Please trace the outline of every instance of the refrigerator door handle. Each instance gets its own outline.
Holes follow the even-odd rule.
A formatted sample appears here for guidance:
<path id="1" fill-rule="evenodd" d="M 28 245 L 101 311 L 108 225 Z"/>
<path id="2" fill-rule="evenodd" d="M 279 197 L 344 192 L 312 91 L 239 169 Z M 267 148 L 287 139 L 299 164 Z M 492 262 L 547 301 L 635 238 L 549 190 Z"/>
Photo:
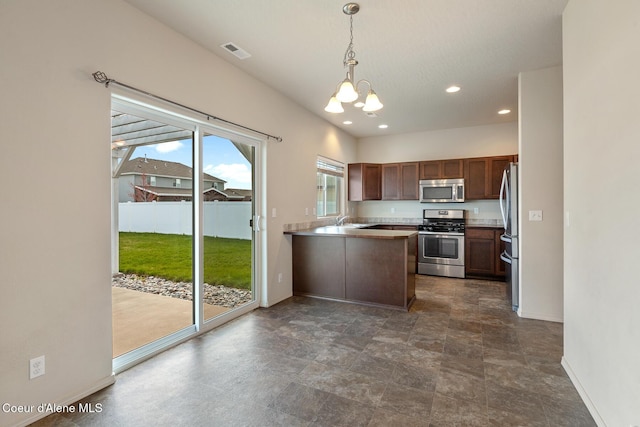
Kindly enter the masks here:
<path id="1" fill-rule="evenodd" d="M 505 193 L 507 182 L 507 173 L 505 169 L 503 172 L 499 198 L 500 208 L 503 224 L 505 231 L 507 228 L 507 221 L 505 205 L 506 200 L 505 196 L 506 192 Z"/>
<path id="2" fill-rule="evenodd" d="M 500 256 L 500 259 L 505 262 L 509 264 L 512 264 L 512 258 L 505 252 L 507 251 L 503 251 Z"/>

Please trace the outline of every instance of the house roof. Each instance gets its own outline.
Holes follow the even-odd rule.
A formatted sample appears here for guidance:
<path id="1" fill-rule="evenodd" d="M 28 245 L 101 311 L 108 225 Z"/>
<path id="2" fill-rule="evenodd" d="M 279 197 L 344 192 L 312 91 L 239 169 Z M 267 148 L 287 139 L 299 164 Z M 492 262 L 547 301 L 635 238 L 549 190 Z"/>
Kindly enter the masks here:
<path id="1" fill-rule="evenodd" d="M 230 196 L 245 197 L 252 197 L 253 193 L 253 190 L 247 189 L 239 189 L 225 188 L 225 193 Z"/>
<path id="2" fill-rule="evenodd" d="M 192 168 L 181 163 L 147 158 L 136 157 L 124 163 L 120 169 L 120 175 L 137 175 L 144 174 L 150 176 L 155 176 L 185 179 L 192 179 Z M 211 175 L 204 173 L 204 180 L 207 181 L 226 183 L 226 181 Z"/>
<path id="3" fill-rule="evenodd" d="M 135 188 L 141 191 L 147 192 L 159 197 L 192 197 L 192 188 L 171 188 L 173 187 L 142 186 L 136 185 Z M 244 195 L 239 195 L 234 192 L 230 193 L 213 188 L 208 188 L 203 191 L 203 194 L 214 192 L 219 194 L 228 199 L 240 199 L 244 198 Z M 244 190 L 247 191 L 251 190 Z"/>

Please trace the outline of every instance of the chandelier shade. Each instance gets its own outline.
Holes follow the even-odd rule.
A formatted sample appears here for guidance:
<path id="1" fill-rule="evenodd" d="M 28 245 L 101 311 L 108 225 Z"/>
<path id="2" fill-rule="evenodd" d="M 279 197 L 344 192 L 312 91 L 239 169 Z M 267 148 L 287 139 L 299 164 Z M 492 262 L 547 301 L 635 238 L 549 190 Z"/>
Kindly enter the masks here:
<path id="1" fill-rule="evenodd" d="M 370 90 L 366 98 L 365 104 L 362 109 L 366 112 L 372 112 L 377 111 L 383 108 L 383 104 L 380 101 L 376 93 L 372 90 Z"/>
<path id="2" fill-rule="evenodd" d="M 327 105 L 324 110 L 327 112 L 334 113 L 340 113 L 344 112 L 344 110 L 340 101 L 336 98 L 336 94 L 334 94 L 330 99 Z"/>
<path id="3" fill-rule="evenodd" d="M 380 110 L 383 106 L 375 92 L 373 91 L 371 83 L 367 80 L 363 79 L 354 84 L 354 70 L 358 62 L 355 58 L 355 52 L 353 49 L 353 15 L 359 11 L 360 6 L 356 3 L 346 3 L 343 8 L 343 12 L 350 16 L 350 40 L 343 59 L 343 66 L 349 68 L 346 77 L 337 87 L 337 91 L 331 97 L 324 110 L 331 113 L 341 113 L 345 111 L 341 103 L 352 103 L 357 100 L 354 106 L 362 108 L 364 112 L 371 112 Z M 358 89 L 361 83 L 366 83 L 368 87 L 366 98 L 364 102 L 360 99 L 360 95 Z"/>
<path id="4" fill-rule="evenodd" d="M 355 101 L 359 96 L 352 82 L 351 82 L 348 77 L 341 83 L 338 93 L 336 94 L 336 98 L 341 102 L 349 103 Z"/>

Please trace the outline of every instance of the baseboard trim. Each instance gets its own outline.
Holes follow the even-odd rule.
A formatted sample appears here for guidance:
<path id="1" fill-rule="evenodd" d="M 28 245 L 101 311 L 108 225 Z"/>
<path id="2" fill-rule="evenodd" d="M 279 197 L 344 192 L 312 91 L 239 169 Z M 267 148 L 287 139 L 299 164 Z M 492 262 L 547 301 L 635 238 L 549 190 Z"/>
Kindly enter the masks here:
<path id="1" fill-rule="evenodd" d="M 111 385 L 115 382 L 115 375 L 111 373 L 111 375 L 97 382 L 87 389 L 65 398 L 61 401 L 53 400 L 56 404 L 63 406 L 71 405 L 80 400 L 102 389 Z M 52 413 L 39 413 L 17 423 L 12 427 L 25 427 L 51 414 Z"/>
<path id="2" fill-rule="evenodd" d="M 561 362 L 561 366 L 563 367 L 580 396 L 591 415 L 594 420 L 599 427 L 606 427 L 606 424 L 599 414 L 595 406 L 589 397 L 570 365 L 566 358 L 563 355 Z"/>
<path id="3" fill-rule="evenodd" d="M 564 323 L 564 319 L 561 317 L 537 313 L 526 312 L 520 309 L 519 309 L 517 313 L 519 317 L 524 318 L 538 320 L 554 322 L 559 323 Z"/>

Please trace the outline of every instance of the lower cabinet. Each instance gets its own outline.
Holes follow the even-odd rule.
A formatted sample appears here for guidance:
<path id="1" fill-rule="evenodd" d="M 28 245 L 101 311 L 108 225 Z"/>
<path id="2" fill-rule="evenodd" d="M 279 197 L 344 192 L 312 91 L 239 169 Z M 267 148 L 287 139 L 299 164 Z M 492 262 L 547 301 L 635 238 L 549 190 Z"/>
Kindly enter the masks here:
<path id="1" fill-rule="evenodd" d="M 500 241 L 500 237 L 503 232 L 502 228 L 467 228 L 465 232 L 465 273 L 467 277 L 494 278 L 503 280 L 505 276 L 505 269 L 504 262 L 500 259 L 500 255 L 504 249 L 504 242 Z"/>
<path id="2" fill-rule="evenodd" d="M 297 295 L 324 298 L 397 309 L 408 310 L 415 299 L 415 286 L 417 233 L 413 232 L 401 238 L 383 238 L 376 234 L 371 238 L 355 237 L 293 235 L 292 241 L 293 269 L 293 294 Z"/>

